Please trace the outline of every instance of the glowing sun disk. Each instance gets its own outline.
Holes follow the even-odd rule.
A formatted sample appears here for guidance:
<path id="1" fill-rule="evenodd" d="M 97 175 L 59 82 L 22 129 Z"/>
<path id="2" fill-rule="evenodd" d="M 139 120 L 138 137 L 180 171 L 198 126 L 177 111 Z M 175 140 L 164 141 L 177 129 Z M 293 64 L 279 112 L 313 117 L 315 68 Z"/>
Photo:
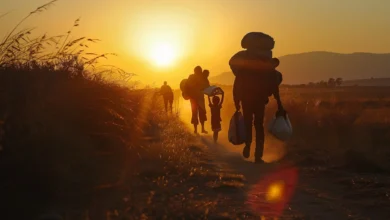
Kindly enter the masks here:
<path id="1" fill-rule="evenodd" d="M 151 47 L 150 56 L 151 61 L 155 64 L 159 66 L 165 66 L 172 65 L 176 58 L 177 54 L 176 55 L 177 52 L 173 46 L 171 44 L 167 43 L 156 43 Z"/>

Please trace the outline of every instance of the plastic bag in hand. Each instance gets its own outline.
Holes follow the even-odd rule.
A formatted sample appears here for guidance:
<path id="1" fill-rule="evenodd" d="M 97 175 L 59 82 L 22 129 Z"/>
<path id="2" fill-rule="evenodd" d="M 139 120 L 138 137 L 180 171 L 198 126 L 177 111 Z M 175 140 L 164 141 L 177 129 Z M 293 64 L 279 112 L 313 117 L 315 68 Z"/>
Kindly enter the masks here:
<path id="1" fill-rule="evenodd" d="M 268 129 L 271 134 L 278 139 L 282 141 L 286 141 L 291 138 L 293 130 L 292 131 L 292 126 L 287 114 L 283 114 L 285 115 L 276 115 L 272 120 L 269 125 Z"/>
<path id="2" fill-rule="evenodd" d="M 246 139 L 245 126 L 244 119 L 242 113 L 238 111 L 236 111 L 232 117 L 230 121 L 230 124 L 228 132 L 228 136 L 229 142 L 233 144 L 234 145 L 240 145 L 244 143 L 245 143 Z"/>

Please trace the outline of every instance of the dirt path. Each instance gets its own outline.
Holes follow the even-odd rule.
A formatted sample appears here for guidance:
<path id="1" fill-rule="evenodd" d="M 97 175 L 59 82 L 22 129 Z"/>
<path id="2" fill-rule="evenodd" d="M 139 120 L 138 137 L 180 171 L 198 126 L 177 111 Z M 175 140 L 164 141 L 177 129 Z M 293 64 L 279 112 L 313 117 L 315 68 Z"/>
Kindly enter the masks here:
<path id="1" fill-rule="evenodd" d="M 266 146 L 264 159 L 271 162 L 260 166 L 241 157 L 242 146 L 234 146 L 227 142 L 227 128 L 223 127 L 218 144 L 213 143 L 211 135 L 200 136 L 203 143 L 207 146 L 214 164 L 218 164 L 222 171 L 234 174 L 241 174 L 247 179 L 241 196 L 231 194 L 232 200 L 232 206 L 240 206 L 246 208 L 257 215 L 279 219 L 330 219 L 334 220 L 341 219 L 390 219 L 390 178 L 382 174 L 358 174 L 315 164 L 305 164 L 287 165 L 283 162 L 275 162 L 283 157 L 285 150 L 283 143 L 276 143 L 272 141 L 273 146 Z M 188 107 L 183 109 L 181 116 L 184 122 L 188 123 L 190 114 Z M 272 187 L 276 188 L 274 199 L 266 199 Z M 279 197 L 277 190 L 283 190 Z M 260 218 L 252 216 L 253 219 Z"/>
<path id="2" fill-rule="evenodd" d="M 390 208 L 386 201 L 390 203 L 388 191 L 390 185 L 389 178 L 385 176 L 369 174 L 355 174 L 343 171 L 338 171 L 324 167 L 291 165 L 287 166 L 280 162 L 276 162 L 262 165 L 257 165 L 250 161 L 245 160 L 239 152 L 241 148 L 233 150 L 231 145 L 223 144 L 214 144 L 209 136 L 200 137 L 204 144 L 208 146 L 209 152 L 217 163 L 224 169 L 229 172 L 245 175 L 246 183 L 244 190 L 246 201 L 249 206 L 252 204 L 251 211 L 261 216 L 276 216 L 280 219 L 390 219 Z M 281 201 L 275 203 L 264 198 L 272 185 L 276 185 L 280 181 L 284 181 L 285 185 L 281 187 L 285 194 L 291 191 L 292 195 L 291 198 L 285 198 L 286 195 L 277 198 Z M 276 207 L 285 201 L 284 208 Z M 296 179 L 296 184 L 290 179 Z"/>

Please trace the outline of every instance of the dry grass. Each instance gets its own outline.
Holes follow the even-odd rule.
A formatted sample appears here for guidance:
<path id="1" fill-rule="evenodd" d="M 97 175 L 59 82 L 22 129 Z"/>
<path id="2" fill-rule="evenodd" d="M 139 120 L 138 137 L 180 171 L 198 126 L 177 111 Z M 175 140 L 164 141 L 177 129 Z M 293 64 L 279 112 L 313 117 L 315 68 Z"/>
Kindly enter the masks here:
<path id="1" fill-rule="evenodd" d="M 72 37 L 74 29 L 79 27 L 80 23 L 80 19 L 76 19 L 72 27 L 64 34 L 56 36 L 49 36 L 45 34 L 40 36 L 33 33 L 34 29 L 26 29 L 20 28 L 23 23 L 31 17 L 42 13 L 52 6 L 58 0 L 53 0 L 48 3 L 43 5 L 32 11 L 17 24 L 0 42 L 0 69 L 10 68 L 31 69 L 46 68 L 58 72 L 56 75 L 60 75 L 63 77 L 79 77 L 98 80 L 109 80 L 119 84 L 127 83 L 130 78 L 134 75 L 114 66 L 100 65 L 98 61 L 102 59 L 106 59 L 110 56 L 116 56 L 116 53 L 109 53 L 97 54 L 89 49 L 91 45 L 101 41 L 98 39 L 83 37 Z M 6 16 L 0 18 L 4 20 Z"/>
<path id="2" fill-rule="evenodd" d="M 290 116 L 294 131 L 294 137 L 288 142 L 286 160 L 291 159 L 295 161 L 299 161 L 303 164 L 311 160 L 312 165 L 340 166 L 344 168 L 349 168 L 358 172 L 373 172 L 390 171 L 390 134 L 389 119 L 390 106 L 389 102 L 390 88 L 350 87 L 344 88 L 282 88 L 281 94 L 284 105 Z M 228 98 L 224 105 L 222 114 L 223 122 L 227 128 L 229 120 L 235 109 L 232 100 Z M 266 112 L 265 125 L 269 122 L 276 110 L 276 104 L 271 96 Z M 231 97 L 231 87 L 224 87 L 226 97 Z"/>
<path id="3" fill-rule="evenodd" d="M 158 113 L 152 113 L 150 109 L 156 108 L 152 90 L 133 90 L 120 85 L 126 84 L 132 75 L 118 68 L 109 66 L 99 66 L 98 60 L 111 54 L 96 54 L 87 52 L 88 45 L 99 40 L 85 37 L 71 39 L 72 29 L 79 27 L 79 18 L 65 35 L 49 37 L 45 35 L 33 38 L 32 30 L 18 28 L 28 18 L 44 11 L 56 1 L 52 1 L 33 11 L 20 22 L 0 43 L 0 114 L 1 130 L 0 137 L 0 171 L 3 177 L 0 186 L 2 204 L 8 204 L 1 218 L 22 219 L 33 218 L 51 207 L 82 207 L 87 208 L 93 205 L 98 190 L 121 186 L 138 167 L 137 161 L 147 152 L 142 146 L 144 136 L 154 136 L 156 123 L 151 119 Z M 121 81 L 112 81 L 117 78 Z"/>
<path id="4" fill-rule="evenodd" d="M 41 207 L 59 200 L 64 200 L 68 197 L 73 198 L 77 195 L 87 194 L 96 186 L 117 183 L 124 168 L 130 168 L 126 163 L 142 151 L 139 145 L 140 139 L 144 134 L 144 128 L 149 125 L 148 117 L 139 104 L 149 95 L 147 91 L 132 91 L 115 85 L 83 78 L 64 78 L 60 75 L 66 72 L 48 70 L 43 67 L 38 69 L 5 68 L 0 70 L 0 87 L 2 91 L 0 98 L 0 113 L 3 117 L 3 131 L 0 167 L 3 178 L 1 186 L 3 204 L 7 204 L 19 209 L 23 207 L 40 211 L 35 205 Z M 80 198 L 79 202 L 87 202 Z M 141 119 L 139 115 L 146 115 Z"/>

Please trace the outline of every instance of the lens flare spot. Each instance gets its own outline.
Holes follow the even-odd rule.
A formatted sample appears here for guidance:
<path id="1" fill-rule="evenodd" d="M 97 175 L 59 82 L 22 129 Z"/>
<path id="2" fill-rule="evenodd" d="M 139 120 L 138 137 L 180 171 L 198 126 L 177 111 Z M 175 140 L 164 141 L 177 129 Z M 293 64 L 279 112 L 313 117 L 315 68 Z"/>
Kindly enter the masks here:
<path id="1" fill-rule="evenodd" d="M 276 202 L 281 200 L 283 196 L 284 188 L 284 182 L 283 181 L 277 182 L 276 182 L 269 185 L 266 196 L 266 200 L 270 202 Z"/>

